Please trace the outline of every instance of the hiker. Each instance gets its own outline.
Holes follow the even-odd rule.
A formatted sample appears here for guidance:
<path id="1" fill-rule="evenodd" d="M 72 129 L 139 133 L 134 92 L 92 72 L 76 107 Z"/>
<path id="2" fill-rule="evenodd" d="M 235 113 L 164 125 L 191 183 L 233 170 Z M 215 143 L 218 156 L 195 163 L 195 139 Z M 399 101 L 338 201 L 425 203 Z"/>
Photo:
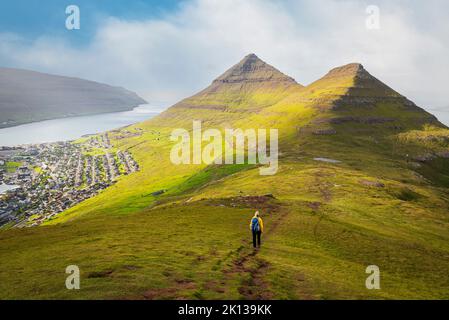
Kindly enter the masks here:
<path id="1" fill-rule="evenodd" d="M 259 211 L 256 211 L 254 217 L 251 219 L 250 224 L 250 230 L 252 231 L 253 241 L 253 247 L 256 248 L 256 241 L 257 239 L 257 244 L 260 248 L 261 242 L 261 233 L 263 233 L 263 222 L 261 218 L 259 216 Z"/>

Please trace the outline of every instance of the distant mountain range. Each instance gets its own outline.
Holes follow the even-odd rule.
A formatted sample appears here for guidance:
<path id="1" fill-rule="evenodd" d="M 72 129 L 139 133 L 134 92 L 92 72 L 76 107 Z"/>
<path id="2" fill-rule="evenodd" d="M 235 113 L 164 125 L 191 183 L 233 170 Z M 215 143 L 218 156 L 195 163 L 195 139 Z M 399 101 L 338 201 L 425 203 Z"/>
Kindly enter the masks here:
<path id="1" fill-rule="evenodd" d="M 25 123 L 62 117 L 124 111 L 129 110 L 138 105 L 147 102 L 135 93 L 120 87 L 115 87 L 100 83 L 81 79 L 54 75 L 19 69 L 0 68 L 0 128 L 13 126 Z"/>

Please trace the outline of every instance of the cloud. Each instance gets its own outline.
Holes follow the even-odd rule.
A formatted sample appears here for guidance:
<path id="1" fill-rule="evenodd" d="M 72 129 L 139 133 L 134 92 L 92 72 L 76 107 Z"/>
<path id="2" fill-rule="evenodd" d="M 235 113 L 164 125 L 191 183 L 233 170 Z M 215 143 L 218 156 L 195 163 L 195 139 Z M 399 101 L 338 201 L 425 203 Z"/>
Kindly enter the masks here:
<path id="1" fill-rule="evenodd" d="M 354 0 L 347 1 L 335 0 L 312 1 L 218 0 L 196 0 L 182 3 L 176 11 L 159 18 L 140 21 L 128 21 L 113 16 L 103 20 L 89 46 L 78 47 L 63 39 L 46 35 L 31 41 L 12 34 L 0 34 L 0 63 L 6 65 L 80 77 L 126 87 L 137 92 L 154 104 L 169 104 L 194 93 L 209 84 L 212 80 L 247 54 L 252 52 L 302 83 L 307 84 L 321 76 L 333 67 L 351 62 L 361 62 L 373 74 L 400 92 L 424 107 L 438 108 L 449 105 L 449 95 L 446 85 L 449 68 L 448 55 L 449 21 L 445 15 L 449 10 L 449 2 L 442 0 L 428 1 L 424 3 L 416 1 L 375 1 L 380 9 L 380 30 L 370 30 L 365 27 L 367 3 Z"/>

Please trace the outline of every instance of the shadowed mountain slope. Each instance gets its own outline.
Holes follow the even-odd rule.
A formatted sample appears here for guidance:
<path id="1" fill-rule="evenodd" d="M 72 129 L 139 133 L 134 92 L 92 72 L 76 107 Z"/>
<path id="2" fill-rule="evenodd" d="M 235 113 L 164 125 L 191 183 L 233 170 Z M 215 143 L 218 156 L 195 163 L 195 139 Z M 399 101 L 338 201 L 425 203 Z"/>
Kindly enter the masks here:
<path id="1" fill-rule="evenodd" d="M 5 68 L 0 68 L 0 128 L 17 125 L 24 123 L 69 116 L 82 115 L 130 110 L 137 105 L 147 103 L 134 93 L 125 89 L 82 79 L 59 76 L 25 70 Z"/>
<path id="2" fill-rule="evenodd" d="M 332 70 L 322 78 L 306 87 L 302 93 L 285 98 L 285 100 L 302 101 L 316 109 L 313 119 L 300 129 L 300 134 L 320 136 L 320 145 L 324 146 L 328 143 L 341 145 L 345 144 L 369 149 L 373 152 L 388 153 L 391 157 L 392 151 L 404 157 L 408 154 L 417 156 L 430 150 L 417 148 L 413 143 L 406 143 L 401 137 L 413 131 L 426 135 L 428 131 L 446 132 L 447 127 L 438 121 L 436 117 L 421 108 L 374 77 L 365 70 L 362 65 L 353 63 Z M 438 148 L 439 152 L 446 147 L 444 143 Z"/>
<path id="3" fill-rule="evenodd" d="M 374 117 L 378 111 L 374 108 L 379 104 L 386 104 L 391 103 L 390 108 L 404 113 L 417 115 L 416 118 L 420 118 L 420 123 L 427 122 L 437 124 L 436 118 L 417 106 L 415 104 L 386 85 L 366 71 L 361 64 L 353 63 L 347 65 L 332 69 L 328 74 L 308 86 L 303 94 L 314 97 L 317 96 L 324 101 L 328 99 L 333 101 L 332 109 L 340 111 L 350 111 L 351 107 L 356 107 L 362 110 L 366 109 L 366 114 L 371 113 Z"/>
<path id="4" fill-rule="evenodd" d="M 322 78 L 305 87 L 297 89 L 278 102 L 246 118 L 238 120 L 236 125 L 244 127 L 256 127 L 261 126 L 279 128 L 282 142 L 284 146 L 285 153 L 295 145 L 301 145 L 304 150 L 319 148 L 324 152 L 327 148 L 336 152 L 332 145 L 341 145 L 341 150 L 345 150 L 345 146 L 356 145 L 367 148 L 371 148 L 374 153 L 389 150 L 395 145 L 395 151 L 401 149 L 403 155 L 410 153 L 416 155 L 427 151 L 415 149 L 412 144 L 397 143 L 399 136 L 414 130 L 443 130 L 447 128 L 432 115 L 386 85 L 366 71 L 361 64 L 353 63 L 333 69 Z"/>

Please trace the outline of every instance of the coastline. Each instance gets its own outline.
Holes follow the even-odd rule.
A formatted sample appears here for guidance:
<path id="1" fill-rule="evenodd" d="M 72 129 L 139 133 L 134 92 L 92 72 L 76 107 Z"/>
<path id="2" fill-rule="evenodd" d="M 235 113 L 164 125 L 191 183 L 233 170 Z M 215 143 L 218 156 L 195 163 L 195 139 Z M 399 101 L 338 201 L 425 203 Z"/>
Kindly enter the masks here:
<path id="1" fill-rule="evenodd" d="M 16 126 L 0 129 L 0 146 L 10 147 L 15 146 L 73 140 L 86 136 L 94 135 L 102 132 L 122 128 L 146 120 L 155 116 L 161 112 L 161 107 L 142 104 L 130 110 L 115 112 L 101 113 L 52 119 L 23 124 Z"/>
<path id="2" fill-rule="evenodd" d="M 36 123 L 50 120 L 65 119 L 77 117 L 92 116 L 96 115 L 109 114 L 113 113 L 131 111 L 140 106 L 146 104 L 140 104 L 138 105 L 130 106 L 125 108 L 121 108 L 117 110 L 113 111 L 103 112 L 93 112 L 70 114 L 49 117 L 45 117 L 31 121 L 23 121 L 11 123 L 10 126 L 6 121 L 6 125 L 5 122 L 0 123 L 0 129 L 3 129 L 17 127 L 28 124 Z"/>

